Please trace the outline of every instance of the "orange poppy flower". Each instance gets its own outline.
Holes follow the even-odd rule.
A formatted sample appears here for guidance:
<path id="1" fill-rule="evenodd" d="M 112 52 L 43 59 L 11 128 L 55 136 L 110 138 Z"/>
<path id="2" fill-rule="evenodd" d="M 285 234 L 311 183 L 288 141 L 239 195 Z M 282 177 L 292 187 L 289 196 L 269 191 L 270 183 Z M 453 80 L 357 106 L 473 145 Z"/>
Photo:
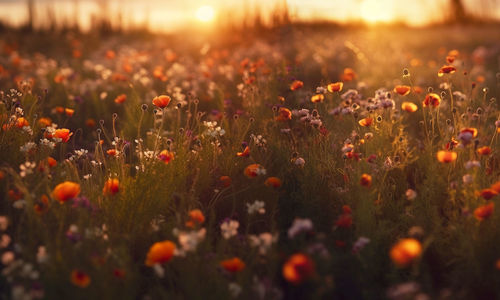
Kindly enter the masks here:
<path id="1" fill-rule="evenodd" d="M 116 55 L 115 51 L 111 50 L 107 50 L 105 55 L 107 59 L 114 59 Z"/>
<path id="2" fill-rule="evenodd" d="M 405 96 L 409 94 L 411 90 L 411 87 L 406 85 L 398 85 L 394 87 L 394 92 L 402 96 Z"/>
<path id="3" fill-rule="evenodd" d="M 48 157 L 47 160 L 47 164 L 48 162 L 49 167 L 53 167 L 57 165 L 57 161 L 53 158 L 52 157 Z"/>
<path id="4" fill-rule="evenodd" d="M 58 184 L 54 189 L 52 193 L 52 197 L 60 202 L 61 204 L 73 198 L 74 198 L 80 194 L 80 185 L 77 183 L 69 181 L 65 181 L 65 182 Z"/>
<path id="5" fill-rule="evenodd" d="M 281 187 L 282 183 L 280 179 L 276 177 L 270 177 L 266 179 L 265 184 L 266 186 L 276 188 L 276 189 L 280 187 Z"/>
<path id="6" fill-rule="evenodd" d="M 368 174 L 364 173 L 366 174 L 362 174 L 360 181 L 361 186 L 370 187 L 372 183 L 372 176 Z"/>
<path id="7" fill-rule="evenodd" d="M 237 257 L 235 257 L 233 258 L 221 261 L 220 264 L 225 270 L 229 272 L 234 273 L 242 271 L 245 267 L 245 263 L 239 258 Z"/>
<path id="8" fill-rule="evenodd" d="M 418 106 L 415 104 L 411 102 L 403 102 L 401 108 L 402 106 L 402 110 L 409 112 L 414 112 L 418 110 Z"/>
<path id="9" fill-rule="evenodd" d="M 152 100 L 152 104 L 159 108 L 165 108 L 170 103 L 171 99 L 169 96 L 165 95 L 161 95 L 156 97 Z"/>
<path id="10" fill-rule="evenodd" d="M 371 126 L 373 122 L 373 118 L 367 117 L 368 118 L 364 118 L 358 121 L 358 123 L 360 126 L 367 127 Z"/>
<path id="11" fill-rule="evenodd" d="M 410 264 L 418 257 L 421 255 L 422 249 L 421 243 L 417 240 L 412 238 L 405 238 L 407 239 L 402 239 L 391 248 L 390 252 L 390 256 L 392 260 L 397 266 L 402 267 L 408 266 Z"/>
<path id="12" fill-rule="evenodd" d="M 477 220 L 482 221 L 488 218 L 493 214 L 494 208 L 494 202 L 489 202 L 488 204 L 481 206 L 480 206 L 474 210 L 474 215 Z"/>
<path id="13" fill-rule="evenodd" d="M 481 155 L 487 155 L 491 154 L 492 151 L 490 147 L 488 146 L 485 146 L 481 147 L 477 149 L 477 153 Z"/>
<path id="14" fill-rule="evenodd" d="M 244 171 L 244 175 L 248 177 L 249 178 L 254 178 L 258 176 L 258 175 L 265 174 L 265 169 L 259 164 L 252 164 L 248 166 L 247 166 Z"/>
<path id="15" fill-rule="evenodd" d="M 24 126 L 29 126 L 29 122 L 23 117 L 19 117 L 18 119 L 17 117 L 16 123 L 16 127 L 21 128 L 26 127 Z"/>
<path id="16" fill-rule="evenodd" d="M 341 76 L 342 81 L 351 81 L 355 79 L 356 79 L 357 76 L 353 69 L 349 68 L 345 68 L 342 75 Z"/>
<path id="17" fill-rule="evenodd" d="M 246 146 L 243 152 L 237 152 L 237 156 L 240 157 L 249 157 L 250 153 L 250 150 L 248 146 Z"/>
<path id="18" fill-rule="evenodd" d="M 205 221 L 205 217 L 203 213 L 199 209 L 195 209 L 188 212 L 189 219 L 186 223 L 186 226 L 192 228 L 194 228 L 196 224 L 203 224 Z"/>
<path id="19" fill-rule="evenodd" d="M 56 129 L 53 135 L 53 137 L 58 138 L 62 140 L 62 142 L 68 142 L 69 138 L 74 134 L 68 129 L 64 128 L 60 129 Z"/>
<path id="20" fill-rule="evenodd" d="M 413 88 L 413 92 L 417 94 L 421 94 L 423 92 L 423 88 L 419 86 L 414 86 Z"/>
<path id="21" fill-rule="evenodd" d="M 292 114 L 290 110 L 284 107 L 280 107 L 278 111 L 278 115 L 276 118 L 277 121 L 284 121 L 291 120 L 292 116 Z"/>
<path id="22" fill-rule="evenodd" d="M 228 176 L 221 176 L 219 179 L 223 187 L 228 187 L 230 186 L 232 181 L 230 177 Z"/>
<path id="23" fill-rule="evenodd" d="M 294 91 L 299 89 L 303 87 L 304 83 L 303 82 L 299 80 L 295 80 L 295 82 L 294 80 L 290 86 L 290 90 Z"/>
<path id="24" fill-rule="evenodd" d="M 482 197 L 487 200 L 488 200 L 494 197 L 499 194 L 496 190 L 489 188 L 488 189 L 484 189 L 478 194 Z"/>
<path id="25" fill-rule="evenodd" d="M 158 158 L 164 162 L 166 164 L 167 164 L 172 160 L 174 159 L 174 153 L 167 150 L 164 150 L 159 153 Z"/>
<path id="26" fill-rule="evenodd" d="M 352 212 L 352 210 L 350 206 L 348 205 L 343 205 L 342 208 L 343 214 L 351 214 Z"/>
<path id="27" fill-rule="evenodd" d="M 442 150 L 437 152 L 437 158 L 439 162 L 443 163 L 447 163 L 454 162 L 457 158 L 457 153 L 452 151 L 446 151 Z"/>
<path id="28" fill-rule="evenodd" d="M 115 103 L 120 104 L 125 102 L 127 98 L 127 95 L 125 94 L 121 94 L 117 96 L 114 100 Z"/>
<path id="29" fill-rule="evenodd" d="M 439 71 L 438 72 L 438 76 L 441 77 L 445 75 L 443 74 L 451 74 L 455 73 L 456 69 L 454 66 L 448 65 L 444 65 L 446 66 L 441 67 Z"/>
<path id="30" fill-rule="evenodd" d="M 89 275 L 87 275 L 84 271 L 78 270 L 73 270 L 71 273 L 70 278 L 71 282 L 75 285 L 81 288 L 84 288 L 88 286 L 91 282 Z"/>
<path id="31" fill-rule="evenodd" d="M 94 119 L 90 118 L 85 121 L 85 125 L 90 128 L 94 128 L 96 125 L 96 121 Z"/>
<path id="32" fill-rule="evenodd" d="M 52 124 L 52 120 L 49 118 L 43 117 L 38 120 L 38 124 L 43 128 L 50 126 Z"/>
<path id="33" fill-rule="evenodd" d="M 448 53 L 448 56 L 455 57 L 455 58 L 459 56 L 459 51 L 455 49 L 452 49 L 454 50 L 450 50 Z"/>
<path id="34" fill-rule="evenodd" d="M 152 266 L 155 264 L 168 262 L 172 257 L 174 253 L 176 247 L 174 243 L 170 241 L 166 240 L 161 242 L 157 242 L 152 245 L 149 250 L 146 257 L 145 264 L 148 266 Z"/>
<path id="35" fill-rule="evenodd" d="M 339 227 L 346 228 L 348 228 L 352 226 L 353 222 L 351 213 L 345 213 L 344 211 L 344 213 L 340 215 L 338 219 L 335 221 L 335 225 Z"/>
<path id="36" fill-rule="evenodd" d="M 343 87 L 343 82 L 334 82 L 336 83 L 332 83 L 328 84 L 327 88 L 329 92 L 334 93 L 334 92 L 338 92 L 342 91 Z"/>
<path id="37" fill-rule="evenodd" d="M 109 178 L 105 183 L 103 189 L 103 194 L 112 196 L 118 193 L 119 191 L 119 180 L 115 178 Z"/>
<path id="38" fill-rule="evenodd" d="M 427 94 L 423 102 L 423 106 L 425 107 L 429 106 L 438 107 L 441 101 L 441 97 L 437 94 L 433 93 L 428 93 L 430 94 Z"/>
<path id="39" fill-rule="evenodd" d="M 66 115 L 66 116 L 71 117 L 74 115 L 74 109 L 67 108 L 66 107 L 64 111 Z"/>
<path id="40" fill-rule="evenodd" d="M 293 284 L 299 284 L 303 282 L 312 277 L 315 272 L 315 268 L 314 263 L 309 257 L 301 253 L 298 253 L 293 255 L 287 260 L 283 266 L 282 273 L 284 278 L 289 282 Z"/>
<path id="41" fill-rule="evenodd" d="M 324 100 L 324 95 L 322 94 L 316 94 L 311 97 L 311 102 L 314 103 L 323 102 Z"/>

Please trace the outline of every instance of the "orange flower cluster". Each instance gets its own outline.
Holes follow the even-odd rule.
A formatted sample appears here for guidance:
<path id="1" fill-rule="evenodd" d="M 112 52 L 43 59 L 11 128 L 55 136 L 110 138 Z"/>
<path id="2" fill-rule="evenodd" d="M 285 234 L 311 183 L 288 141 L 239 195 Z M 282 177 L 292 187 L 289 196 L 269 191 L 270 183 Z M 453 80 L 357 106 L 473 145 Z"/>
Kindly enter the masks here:
<path id="1" fill-rule="evenodd" d="M 193 228 L 197 225 L 200 225 L 204 223 L 205 221 L 205 217 L 201 210 L 197 209 L 195 209 L 188 212 L 189 219 L 186 223 L 185 225 L 188 227 Z"/>

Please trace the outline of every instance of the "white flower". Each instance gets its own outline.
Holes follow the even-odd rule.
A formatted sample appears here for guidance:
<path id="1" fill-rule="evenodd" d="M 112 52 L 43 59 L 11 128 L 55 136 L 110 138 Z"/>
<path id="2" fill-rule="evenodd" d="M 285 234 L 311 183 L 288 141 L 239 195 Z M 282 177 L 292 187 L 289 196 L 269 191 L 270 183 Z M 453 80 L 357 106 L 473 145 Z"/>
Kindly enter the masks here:
<path id="1" fill-rule="evenodd" d="M 201 230 L 195 231 L 186 232 L 182 231 L 178 232 L 178 240 L 181 247 L 179 254 L 181 255 L 187 252 L 190 252 L 195 251 L 199 243 L 200 243 L 205 239 L 206 233 L 206 229 L 204 228 L 199 229 Z"/>
<path id="2" fill-rule="evenodd" d="M 233 298 L 237 298 L 240 294 L 242 290 L 242 288 L 239 284 L 235 283 L 229 283 L 228 289 L 230 294 Z"/>
<path id="3" fill-rule="evenodd" d="M 155 273 L 159 278 L 163 278 L 164 276 L 165 271 L 163 267 L 159 264 L 157 263 L 153 265 L 153 269 L 155 272 Z"/>
<path id="4" fill-rule="evenodd" d="M 20 165 L 20 176 L 23 177 L 28 176 L 26 175 L 32 174 L 35 167 L 36 167 L 36 163 L 34 162 L 28 162 L 28 161 L 23 164 Z"/>
<path id="5" fill-rule="evenodd" d="M 30 151 L 36 147 L 36 144 L 32 142 L 27 142 L 27 143 L 20 147 L 20 151 L 26 153 Z"/>
<path id="6" fill-rule="evenodd" d="M 467 174 L 462 177 L 464 185 L 465 184 L 471 184 L 473 181 L 473 176 L 471 174 Z"/>
<path id="7" fill-rule="evenodd" d="M 305 160 L 301 157 L 299 157 L 297 158 L 292 162 L 297 166 L 302 167 L 305 165 Z"/>
<path id="8" fill-rule="evenodd" d="M 47 262 L 48 258 L 48 253 L 47 255 L 46 247 L 44 246 L 40 246 L 39 245 L 37 254 L 36 256 L 37 262 L 41 264 Z"/>
<path id="9" fill-rule="evenodd" d="M 369 242 L 370 244 L 370 239 L 365 237 L 359 237 L 357 241 L 353 244 L 352 251 L 353 253 L 357 253 L 361 251 Z"/>
<path id="10" fill-rule="evenodd" d="M 465 168 L 468 169 L 475 168 L 479 168 L 481 165 L 479 161 L 474 160 L 472 161 L 467 161 L 465 164 Z"/>
<path id="11" fill-rule="evenodd" d="M 7 229 L 9 222 L 7 217 L 5 216 L 0 216 L 0 231 L 5 231 Z"/>
<path id="12" fill-rule="evenodd" d="M 258 235 L 249 235 L 249 242 L 251 247 L 257 247 L 260 255 L 266 255 L 268 251 L 271 247 L 273 243 L 277 241 L 278 236 L 274 234 L 274 236 L 270 233 L 265 232 Z"/>
<path id="13" fill-rule="evenodd" d="M 255 202 L 251 204 L 249 203 L 245 204 L 247 205 L 247 211 L 250 215 L 258 212 L 260 214 L 264 214 L 265 212 L 265 202 L 257 200 Z"/>
<path id="14" fill-rule="evenodd" d="M 292 239 L 300 233 L 309 231 L 313 229 L 313 224 L 311 220 L 310 219 L 306 219 L 296 218 L 291 226 L 288 231 L 288 237 Z"/>
<path id="15" fill-rule="evenodd" d="M 237 230 L 239 226 L 239 222 L 235 220 L 228 220 L 224 222 L 220 225 L 220 227 L 222 235 L 225 239 L 228 239 L 236 235 L 237 235 Z"/>

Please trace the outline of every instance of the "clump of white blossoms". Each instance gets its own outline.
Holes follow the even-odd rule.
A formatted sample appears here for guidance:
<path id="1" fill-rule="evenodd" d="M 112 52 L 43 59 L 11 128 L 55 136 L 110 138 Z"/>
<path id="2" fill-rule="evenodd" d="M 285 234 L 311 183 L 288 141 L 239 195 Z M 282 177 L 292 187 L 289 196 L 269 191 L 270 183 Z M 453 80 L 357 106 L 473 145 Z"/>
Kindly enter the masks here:
<path id="1" fill-rule="evenodd" d="M 248 203 L 246 204 L 247 208 L 247 212 L 251 215 L 257 213 L 261 214 L 265 214 L 265 203 L 266 202 L 257 200 L 253 203 Z"/>
<path id="2" fill-rule="evenodd" d="M 237 231 L 239 227 L 239 222 L 235 220 L 226 220 L 220 225 L 221 233 L 224 238 L 225 239 L 229 239 L 234 236 L 237 235 Z"/>
<path id="3" fill-rule="evenodd" d="M 203 134 L 205 136 L 216 138 L 225 134 L 225 130 L 218 126 L 216 121 L 204 121 L 203 124 L 207 128 Z"/>
<path id="4" fill-rule="evenodd" d="M 301 233 L 311 231 L 313 228 L 313 224 L 311 220 L 309 219 L 296 218 L 293 222 L 291 227 L 289 228 L 288 232 L 288 236 L 291 240 L 292 239 Z"/>

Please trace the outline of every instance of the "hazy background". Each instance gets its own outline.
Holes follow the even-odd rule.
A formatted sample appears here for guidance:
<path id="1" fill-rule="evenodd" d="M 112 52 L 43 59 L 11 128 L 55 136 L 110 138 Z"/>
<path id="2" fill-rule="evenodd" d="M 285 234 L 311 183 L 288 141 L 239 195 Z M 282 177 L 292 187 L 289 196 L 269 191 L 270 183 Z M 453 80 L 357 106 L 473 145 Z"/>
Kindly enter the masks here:
<path id="1" fill-rule="evenodd" d="M 442 21 L 449 19 L 454 13 L 453 3 L 463 5 L 464 11 L 477 17 L 500 19 L 500 1 L 490 0 L 415 0 L 411 1 L 401 0 L 268 0 L 184 0 L 180 1 L 168 0 L 31 0 L 33 4 L 33 27 L 44 27 L 55 21 L 61 24 L 72 26 L 78 24 L 81 29 L 87 30 L 95 20 L 105 15 L 114 24 L 119 24 L 124 28 L 142 26 L 154 31 L 168 32 L 185 27 L 201 26 L 205 27 L 226 22 L 236 22 L 257 14 L 264 22 L 268 22 L 274 11 L 286 7 L 293 20 L 308 21 L 325 20 L 343 23 L 352 21 L 370 23 L 399 21 L 415 26 L 419 26 Z M 5 24 L 17 26 L 28 23 L 28 0 L 0 0 L 0 21 Z M 203 23 L 195 17 L 198 8 L 205 5 L 212 7 L 217 17 L 212 21 Z"/>

